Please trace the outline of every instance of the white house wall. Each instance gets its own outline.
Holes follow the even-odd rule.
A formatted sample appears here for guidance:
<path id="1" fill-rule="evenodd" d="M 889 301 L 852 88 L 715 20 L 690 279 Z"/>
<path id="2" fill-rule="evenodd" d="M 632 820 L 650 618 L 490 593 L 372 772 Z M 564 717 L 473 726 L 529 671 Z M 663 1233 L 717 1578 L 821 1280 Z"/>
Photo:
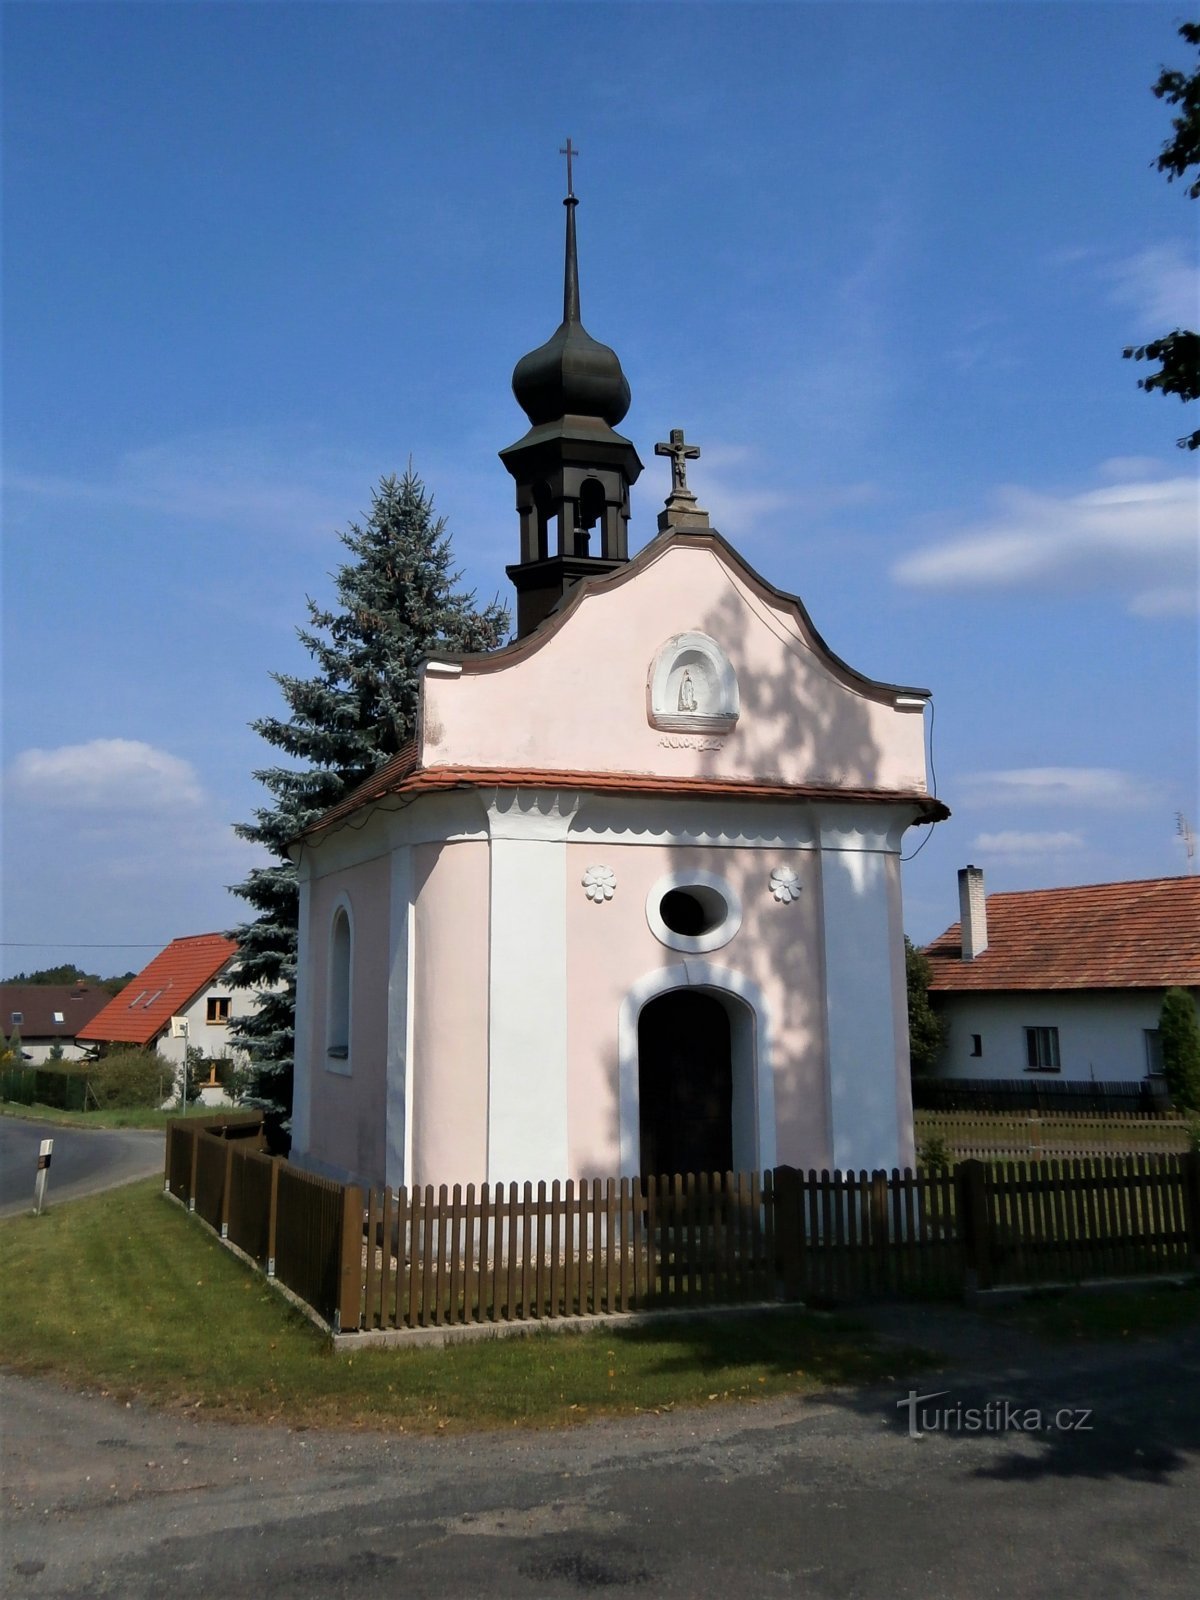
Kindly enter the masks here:
<path id="1" fill-rule="evenodd" d="M 968 1079 L 1025 1079 L 1035 1082 L 1063 1080 L 1129 1081 L 1143 1078 L 1147 1071 L 1145 1031 L 1156 1028 L 1163 991 L 1062 991 L 958 994 L 937 997 L 937 1007 L 948 1019 L 949 1035 L 938 1076 Z M 1057 1027 L 1061 1069 L 1058 1073 L 1027 1070 L 1025 1027 Z M 978 1057 L 971 1054 L 973 1034 L 980 1035 L 982 1052 Z"/>

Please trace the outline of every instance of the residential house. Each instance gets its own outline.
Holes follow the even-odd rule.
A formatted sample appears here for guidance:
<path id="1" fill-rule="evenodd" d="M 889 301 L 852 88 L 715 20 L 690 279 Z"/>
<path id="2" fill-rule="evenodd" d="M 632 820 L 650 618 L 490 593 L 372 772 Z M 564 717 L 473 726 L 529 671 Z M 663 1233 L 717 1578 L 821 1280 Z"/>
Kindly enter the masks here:
<path id="1" fill-rule="evenodd" d="M 156 1050 L 179 1067 L 189 1046 L 198 1049 L 205 1064 L 206 1100 L 220 1099 L 215 1062 L 234 1058 L 230 1026 L 238 1017 L 252 1013 L 258 1007 L 255 991 L 235 988 L 230 980 L 237 944 L 222 934 L 212 933 L 175 939 L 140 972 L 79 1034 L 80 1044 L 110 1048 L 122 1045 Z"/>
<path id="2" fill-rule="evenodd" d="M 932 974 L 929 992 L 950 1026 L 938 1076 L 966 1079 L 1021 1079 L 1126 1082 L 1161 1072 L 1156 1023 L 1167 987 L 1182 986 L 1200 995 L 1200 878 L 1187 876 L 1052 889 L 985 894 L 982 870 L 970 865 L 959 873 L 961 919 L 925 948 Z"/>
<path id="3" fill-rule="evenodd" d="M 19 1035 L 22 1054 L 27 1063 L 41 1064 L 57 1047 L 64 1059 L 76 1059 L 84 1053 L 77 1041 L 78 1032 L 88 1025 L 110 1000 L 108 991 L 78 982 L 70 984 L 7 983 L 0 986 L 0 1030 L 7 1039 Z"/>

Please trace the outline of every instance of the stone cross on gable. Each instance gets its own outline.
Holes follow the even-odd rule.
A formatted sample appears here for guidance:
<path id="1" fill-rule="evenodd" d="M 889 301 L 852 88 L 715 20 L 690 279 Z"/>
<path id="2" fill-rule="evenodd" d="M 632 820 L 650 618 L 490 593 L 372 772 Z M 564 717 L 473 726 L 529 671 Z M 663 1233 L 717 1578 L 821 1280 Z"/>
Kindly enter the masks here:
<path id="1" fill-rule="evenodd" d="M 686 465 L 688 461 L 698 459 L 701 454 L 700 447 L 686 442 L 683 429 L 671 429 L 668 442 L 657 442 L 654 447 L 656 455 L 669 457 L 671 461 L 672 489 L 657 520 L 660 532 L 670 528 L 680 531 L 700 531 L 709 527 L 708 513 L 697 503 L 695 494 L 688 488 Z"/>
<path id="2" fill-rule="evenodd" d="M 686 475 L 686 461 L 700 458 L 701 452 L 698 446 L 686 444 L 684 438 L 684 431 L 680 429 L 671 429 L 669 442 L 657 442 L 654 447 L 656 455 L 670 457 L 672 470 L 672 495 L 690 495 Z"/>

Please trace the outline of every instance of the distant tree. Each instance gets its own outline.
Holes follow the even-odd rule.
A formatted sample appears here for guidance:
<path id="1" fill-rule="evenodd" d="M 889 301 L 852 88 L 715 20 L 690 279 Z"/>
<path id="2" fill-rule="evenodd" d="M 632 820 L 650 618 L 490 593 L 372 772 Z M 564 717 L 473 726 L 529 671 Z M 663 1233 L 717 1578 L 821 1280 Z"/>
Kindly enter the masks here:
<path id="1" fill-rule="evenodd" d="M 86 973 L 76 965 L 68 963 L 46 969 L 40 969 L 30 973 L 20 972 L 3 981 L 42 986 L 76 984 L 98 987 L 115 996 L 136 976 L 131 970 L 124 975 L 104 978 L 94 973 Z"/>
<path id="2" fill-rule="evenodd" d="M 1165 174 L 1168 182 L 1183 178 L 1200 163 L 1200 67 L 1187 76 L 1181 70 L 1164 68 L 1152 88 L 1155 96 L 1180 109 L 1172 119 L 1173 137 L 1166 142 L 1155 164 Z M 1200 334 L 1179 328 L 1144 345 L 1125 347 L 1124 358 L 1160 362 L 1159 370 L 1138 381 L 1140 389 L 1176 395 L 1185 403 L 1200 398 Z M 1189 46 L 1200 47 L 1200 23 L 1183 23 L 1177 31 Z M 1178 439 L 1177 444 L 1192 451 L 1200 447 L 1200 428 Z M 1192 199 L 1200 198 L 1200 177 L 1187 184 L 1186 193 Z"/>
<path id="3" fill-rule="evenodd" d="M 1167 990 L 1161 1007 L 1158 1027 L 1162 1056 L 1163 1074 L 1175 1107 L 1187 1111 L 1200 1111 L 1200 1024 L 1192 995 L 1186 988 L 1174 987 Z"/>
<path id="4" fill-rule="evenodd" d="M 929 996 L 929 985 L 932 975 L 929 962 L 921 950 L 905 936 L 905 950 L 911 1070 L 914 1076 L 933 1072 L 944 1044 L 947 1032 L 945 1019 L 934 1009 Z"/>
<path id="5" fill-rule="evenodd" d="M 273 801 L 236 829 L 241 837 L 266 847 L 275 861 L 253 871 L 234 891 L 254 908 L 256 916 L 231 932 L 239 945 L 235 982 L 265 988 L 257 1012 L 237 1020 L 233 1039 L 250 1057 L 244 1103 L 264 1108 L 277 1132 L 289 1134 L 292 1096 L 298 897 L 295 869 L 285 850 L 290 840 L 401 749 L 414 734 L 420 660 L 434 647 L 459 652 L 487 651 L 502 643 L 508 634 L 509 613 L 497 600 L 478 610 L 474 595 L 459 590 L 444 519 L 435 518 L 432 499 L 411 466 L 402 478 L 384 477 L 374 492 L 367 522 L 338 535 L 353 558 L 334 573 L 337 607 L 328 611 L 308 600 L 309 625 L 296 631 L 318 670 L 308 679 L 275 673 L 288 715 L 259 719 L 251 727 L 293 763 L 255 772 Z"/>

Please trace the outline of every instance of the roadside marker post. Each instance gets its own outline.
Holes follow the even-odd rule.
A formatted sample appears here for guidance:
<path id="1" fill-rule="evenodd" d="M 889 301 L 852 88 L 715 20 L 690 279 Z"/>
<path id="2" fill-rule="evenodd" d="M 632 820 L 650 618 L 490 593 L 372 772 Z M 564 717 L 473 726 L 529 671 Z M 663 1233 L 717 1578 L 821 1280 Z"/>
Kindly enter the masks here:
<path id="1" fill-rule="evenodd" d="M 53 1148 L 53 1139 L 42 1139 L 40 1145 L 35 1186 L 35 1215 L 42 1215 L 46 1189 Z"/>

